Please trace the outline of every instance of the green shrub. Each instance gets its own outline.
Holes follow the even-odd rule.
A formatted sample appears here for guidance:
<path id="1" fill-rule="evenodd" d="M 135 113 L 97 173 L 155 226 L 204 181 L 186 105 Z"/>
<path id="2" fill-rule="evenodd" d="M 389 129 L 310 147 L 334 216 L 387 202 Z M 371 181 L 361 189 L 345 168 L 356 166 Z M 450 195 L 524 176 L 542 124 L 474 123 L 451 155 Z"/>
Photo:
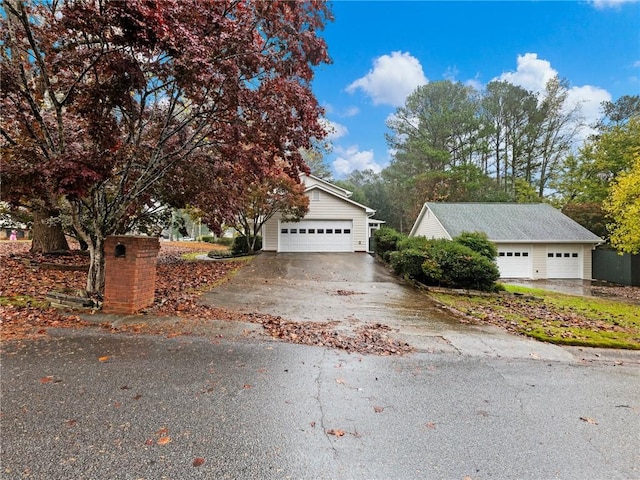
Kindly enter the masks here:
<path id="1" fill-rule="evenodd" d="M 214 243 L 220 245 L 229 247 L 233 244 L 234 238 L 230 237 L 222 237 L 215 239 Z"/>
<path id="2" fill-rule="evenodd" d="M 499 277 L 499 272 L 496 264 L 491 260 L 468 247 L 456 242 L 444 240 L 436 240 L 431 242 L 423 266 L 423 272 L 426 280 L 431 284 L 435 283 L 452 288 L 469 288 L 481 290 L 491 290 L 495 288 L 495 282 Z"/>
<path id="3" fill-rule="evenodd" d="M 201 236 L 199 240 L 203 242 L 210 243 L 215 243 L 215 238 L 212 236 Z"/>
<path id="4" fill-rule="evenodd" d="M 390 253 L 397 250 L 397 246 L 398 242 L 407 236 L 389 227 L 382 227 L 374 232 L 375 244 L 375 253 L 384 259 L 384 261 L 388 262 Z"/>
<path id="5" fill-rule="evenodd" d="M 422 266 L 427 257 L 427 253 L 424 249 L 410 248 L 397 251 L 389 252 L 389 262 L 395 274 L 408 278 L 423 281 L 424 274 L 423 271 Z"/>
<path id="6" fill-rule="evenodd" d="M 429 247 L 432 241 L 423 236 L 419 236 L 415 237 L 406 237 L 401 239 L 397 242 L 396 249 L 400 251 L 407 249 L 419 249 L 423 250 Z"/>
<path id="7" fill-rule="evenodd" d="M 247 239 L 245 236 L 238 236 L 233 239 L 233 243 L 231 247 L 231 254 L 235 255 L 249 254 L 249 249 Z M 255 247 L 254 251 L 258 251 L 262 249 L 262 237 L 258 235 L 256 238 Z"/>
<path id="8" fill-rule="evenodd" d="M 458 243 L 464 245 L 470 248 L 474 251 L 491 260 L 495 260 L 498 253 L 495 244 L 490 241 L 484 232 L 463 232 L 452 240 Z"/>

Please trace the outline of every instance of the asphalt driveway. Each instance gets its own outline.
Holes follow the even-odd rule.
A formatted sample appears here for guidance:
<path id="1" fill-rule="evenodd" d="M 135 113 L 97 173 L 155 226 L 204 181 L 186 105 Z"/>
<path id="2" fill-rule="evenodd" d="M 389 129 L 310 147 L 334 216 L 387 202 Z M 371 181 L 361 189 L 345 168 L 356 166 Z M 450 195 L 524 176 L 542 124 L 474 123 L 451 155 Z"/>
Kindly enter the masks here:
<path id="1" fill-rule="evenodd" d="M 365 322 L 386 324 L 393 330 L 391 336 L 407 343 L 419 351 L 434 352 L 452 352 L 471 355 L 517 358 L 536 358 L 565 361 L 580 361 L 586 356 L 597 354 L 587 349 L 578 350 L 548 344 L 509 334 L 495 327 L 463 324 L 457 318 L 443 310 L 422 291 L 398 278 L 372 256 L 364 253 L 264 253 L 257 256 L 230 281 L 203 296 L 204 303 L 246 312 L 256 312 L 279 316 L 290 321 L 305 322 L 339 321 L 340 328 L 351 329 Z M 596 356 L 601 357 L 604 353 L 600 349 Z"/>

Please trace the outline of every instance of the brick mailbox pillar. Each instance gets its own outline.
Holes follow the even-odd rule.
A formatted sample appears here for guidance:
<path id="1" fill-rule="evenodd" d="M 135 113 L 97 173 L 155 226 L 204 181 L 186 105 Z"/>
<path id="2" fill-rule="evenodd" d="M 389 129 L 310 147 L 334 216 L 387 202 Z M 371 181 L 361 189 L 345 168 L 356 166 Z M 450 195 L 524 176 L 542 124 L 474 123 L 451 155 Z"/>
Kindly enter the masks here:
<path id="1" fill-rule="evenodd" d="M 156 272 L 156 259 L 160 246 L 158 238 L 143 236 L 110 236 L 105 239 L 105 283 L 104 298 L 102 310 L 106 313 L 123 314 L 132 314 L 152 304 L 154 299 Z"/>

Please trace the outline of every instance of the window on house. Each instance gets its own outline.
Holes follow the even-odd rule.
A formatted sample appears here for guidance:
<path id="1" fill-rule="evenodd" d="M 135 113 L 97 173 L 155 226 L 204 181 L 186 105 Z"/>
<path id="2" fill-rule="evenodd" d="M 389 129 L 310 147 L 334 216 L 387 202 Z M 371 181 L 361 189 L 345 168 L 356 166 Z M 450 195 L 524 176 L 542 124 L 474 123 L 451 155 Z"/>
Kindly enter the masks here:
<path id="1" fill-rule="evenodd" d="M 567 258 L 571 257 L 570 256 L 570 253 L 564 253 L 564 257 Z"/>
<path id="2" fill-rule="evenodd" d="M 326 232 L 327 234 L 331 234 L 333 233 L 333 229 L 327 229 Z"/>
<path id="3" fill-rule="evenodd" d="M 315 233 L 315 229 L 311 228 L 309 230 L 308 228 L 308 232 L 309 234 L 313 234 Z"/>
<path id="4" fill-rule="evenodd" d="M 319 228 L 317 231 L 318 234 L 324 234 L 324 229 Z"/>
<path id="5" fill-rule="evenodd" d="M 549 253 L 546 255 L 550 258 L 553 258 L 554 256 L 554 254 L 553 253 Z"/>
<path id="6" fill-rule="evenodd" d="M 578 258 L 578 253 L 572 253 L 572 257 L 574 258 Z"/>
<path id="7" fill-rule="evenodd" d="M 344 229 L 344 233 L 346 234 L 350 234 L 351 232 L 351 230 L 349 229 Z"/>
<path id="8" fill-rule="evenodd" d="M 286 228 L 282 228 L 281 231 L 282 234 L 286 234 L 288 233 L 288 229 Z"/>
<path id="9" fill-rule="evenodd" d="M 527 252 L 522 252 L 522 256 L 524 257 L 528 257 L 529 255 L 529 253 Z"/>
<path id="10" fill-rule="evenodd" d="M 521 252 L 515 252 L 514 256 L 516 257 L 520 257 L 521 256 Z"/>
<path id="11" fill-rule="evenodd" d="M 319 201 L 320 199 L 320 191 L 318 190 L 313 190 L 312 193 L 311 197 L 312 201 Z"/>
<path id="12" fill-rule="evenodd" d="M 306 229 L 301 229 L 303 228 L 299 229 L 299 233 L 301 234 L 305 234 L 306 233 Z"/>
<path id="13" fill-rule="evenodd" d="M 560 258 L 562 257 L 562 253 L 556 253 L 555 256 L 556 258 Z"/>
<path id="14" fill-rule="evenodd" d="M 297 233 L 297 229 L 292 229 L 294 228 L 290 229 L 290 233 L 292 234 L 296 234 Z"/>
<path id="15" fill-rule="evenodd" d="M 337 234 L 341 234 L 342 233 L 342 229 L 335 229 L 335 233 Z"/>
<path id="16" fill-rule="evenodd" d="M 511 257 L 513 256 L 513 252 L 507 252 L 507 257 Z"/>
<path id="17" fill-rule="evenodd" d="M 506 256 L 505 255 L 505 252 L 499 252 L 499 256 L 502 257 Z"/>

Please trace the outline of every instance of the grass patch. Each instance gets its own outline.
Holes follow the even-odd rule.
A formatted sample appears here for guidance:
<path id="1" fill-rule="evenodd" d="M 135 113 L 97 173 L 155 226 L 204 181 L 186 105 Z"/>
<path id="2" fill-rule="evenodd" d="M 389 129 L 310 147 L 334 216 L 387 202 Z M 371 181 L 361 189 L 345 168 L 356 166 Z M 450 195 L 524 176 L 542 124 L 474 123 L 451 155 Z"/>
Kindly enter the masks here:
<path id="1" fill-rule="evenodd" d="M 637 305 L 592 297 L 583 297 L 517 286 L 505 285 L 507 294 L 487 296 L 483 295 L 461 295 L 439 292 L 429 292 L 429 295 L 454 310 L 462 313 L 474 322 L 497 325 L 513 333 L 524 335 L 543 341 L 559 344 L 606 348 L 640 349 L 640 310 Z"/>
<path id="2" fill-rule="evenodd" d="M 0 306 L 27 307 L 41 308 L 43 309 L 48 308 L 49 302 L 29 296 L 25 295 L 17 295 L 15 296 L 4 296 L 0 297 Z"/>
<path id="3" fill-rule="evenodd" d="M 199 257 L 204 255 L 205 257 L 208 253 L 208 251 L 192 251 L 194 252 L 189 252 L 181 254 L 181 258 L 186 261 L 195 261 L 199 260 L 198 256 Z"/>

